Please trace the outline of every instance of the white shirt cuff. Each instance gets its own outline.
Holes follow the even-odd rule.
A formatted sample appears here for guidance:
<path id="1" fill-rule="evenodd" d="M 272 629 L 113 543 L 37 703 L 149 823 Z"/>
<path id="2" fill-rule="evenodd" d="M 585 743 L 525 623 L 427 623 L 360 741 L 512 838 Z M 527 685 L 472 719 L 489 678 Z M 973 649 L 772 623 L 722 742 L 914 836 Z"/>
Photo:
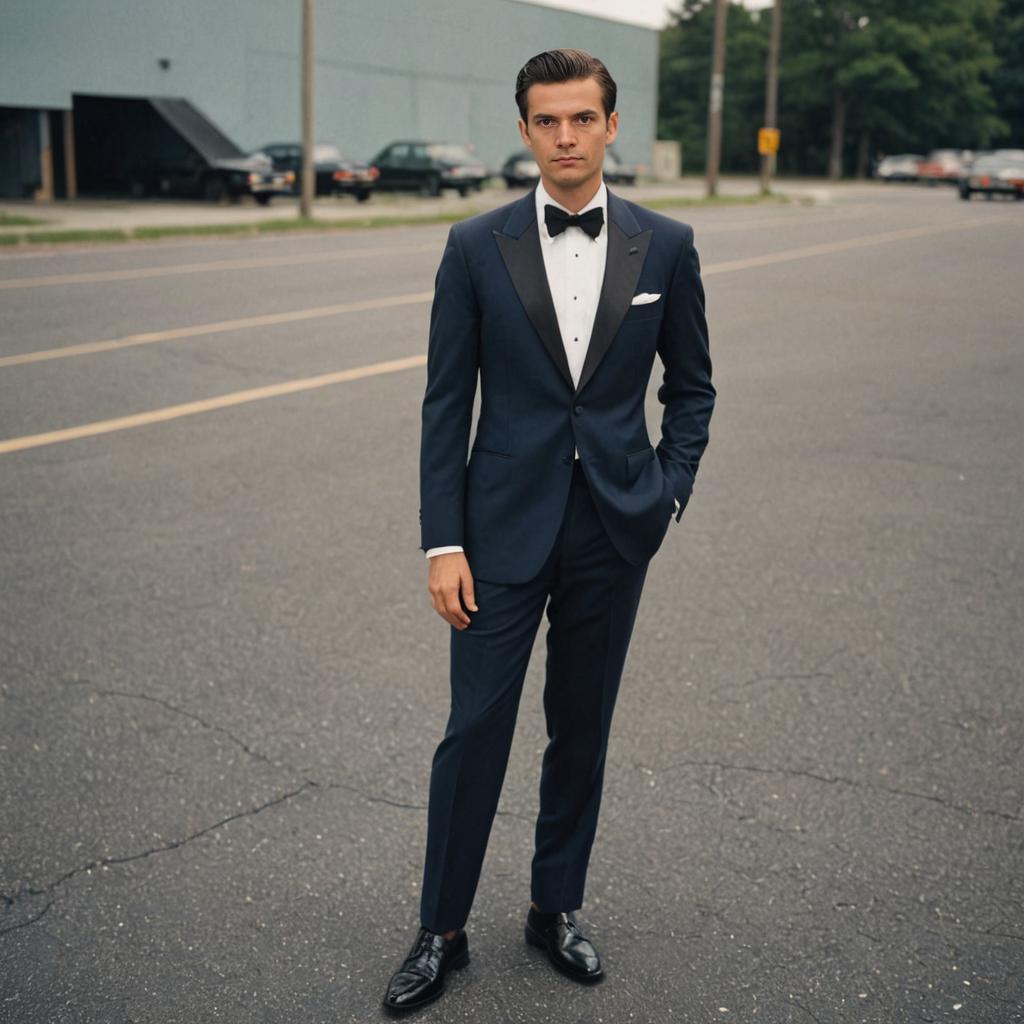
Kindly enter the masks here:
<path id="1" fill-rule="evenodd" d="M 426 556 L 428 559 L 437 555 L 456 552 L 461 552 L 464 550 L 462 546 L 456 545 L 450 546 L 443 546 L 431 548 L 426 551 Z"/>

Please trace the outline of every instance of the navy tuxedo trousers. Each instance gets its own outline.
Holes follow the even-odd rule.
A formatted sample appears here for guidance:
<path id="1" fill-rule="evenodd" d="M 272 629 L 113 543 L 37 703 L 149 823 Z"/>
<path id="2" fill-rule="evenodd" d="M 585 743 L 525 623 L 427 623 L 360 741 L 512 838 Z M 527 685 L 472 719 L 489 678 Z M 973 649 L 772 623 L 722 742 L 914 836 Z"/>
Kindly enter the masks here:
<path id="1" fill-rule="evenodd" d="M 451 627 L 450 665 L 451 709 L 445 733 L 434 754 L 430 780 L 427 842 L 421 902 L 421 925 L 437 933 L 463 927 L 470 912 L 506 770 L 528 659 L 547 602 L 546 674 L 543 698 L 548 741 L 541 765 L 540 800 L 531 873 L 531 897 L 543 912 L 571 911 L 582 906 L 586 873 L 597 824 L 609 732 L 621 676 L 649 561 L 631 565 L 617 552 L 600 520 L 581 465 L 577 459 L 562 521 L 552 548 L 539 573 L 525 583 L 505 584 L 475 579 L 476 611 L 465 631 Z"/>

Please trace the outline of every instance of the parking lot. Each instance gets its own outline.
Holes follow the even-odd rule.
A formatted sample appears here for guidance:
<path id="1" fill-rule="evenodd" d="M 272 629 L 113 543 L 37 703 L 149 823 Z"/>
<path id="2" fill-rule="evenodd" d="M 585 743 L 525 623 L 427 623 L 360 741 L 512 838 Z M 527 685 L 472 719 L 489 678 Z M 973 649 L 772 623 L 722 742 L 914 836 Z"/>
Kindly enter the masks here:
<path id="1" fill-rule="evenodd" d="M 3 1024 L 211 1021 L 359 1024 L 378 1019 L 385 982 L 411 943 L 417 922 L 430 759 L 447 717 L 447 628 L 431 609 L 417 523 L 419 422 L 431 288 L 447 227 L 430 225 L 239 239 L 8 250 L 0 254 L 0 1013 Z M 953 188 L 862 186 L 821 190 L 816 205 L 699 207 L 665 212 L 692 223 L 702 263 L 718 402 L 693 499 L 651 565 L 616 711 L 586 902 L 579 915 L 605 959 L 606 981 L 583 991 L 522 942 L 544 728 L 542 632 L 527 680 L 505 788 L 468 931 L 473 962 L 417 1021 L 728 1022 L 1024 1022 L 1024 830 L 1020 437 L 1024 434 L 1021 267 L 1024 203 L 959 201 Z M 659 438 L 658 365 L 647 396 L 649 433 Z"/>

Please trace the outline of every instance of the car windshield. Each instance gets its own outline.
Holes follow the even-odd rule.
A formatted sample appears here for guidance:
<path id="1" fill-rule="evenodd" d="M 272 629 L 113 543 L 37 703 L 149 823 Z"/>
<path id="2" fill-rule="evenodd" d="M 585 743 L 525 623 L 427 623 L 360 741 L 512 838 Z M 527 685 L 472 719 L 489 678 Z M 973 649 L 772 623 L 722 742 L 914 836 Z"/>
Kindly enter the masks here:
<path id="1" fill-rule="evenodd" d="M 342 156 L 338 148 L 332 144 L 316 144 L 313 150 L 313 160 L 317 163 L 338 162 L 342 160 Z"/>
<path id="2" fill-rule="evenodd" d="M 466 149 L 457 145 L 436 143 L 428 145 L 426 149 L 429 156 L 434 159 L 446 162 L 464 164 L 477 162 L 476 158 Z"/>

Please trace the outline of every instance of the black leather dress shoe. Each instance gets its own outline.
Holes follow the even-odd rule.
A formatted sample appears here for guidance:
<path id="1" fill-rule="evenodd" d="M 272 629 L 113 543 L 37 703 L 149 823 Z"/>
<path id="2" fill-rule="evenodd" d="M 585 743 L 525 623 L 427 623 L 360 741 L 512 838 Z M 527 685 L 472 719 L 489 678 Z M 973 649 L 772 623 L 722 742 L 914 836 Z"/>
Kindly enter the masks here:
<path id="1" fill-rule="evenodd" d="M 388 1010 L 397 1011 L 411 1010 L 436 1000 L 444 991 L 447 971 L 461 969 L 469 963 L 468 940 L 464 929 L 450 940 L 421 926 L 412 948 L 400 967 L 390 979 L 383 1004 Z"/>
<path id="2" fill-rule="evenodd" d="M 573 979 L 586 982 L 598 981 L 603 975 L 599 955 L 590 941 L 583 936 L 572 913 L 543 913 L 530 906 L 525 929 L 525 936 L 527 943 L 546 950 L 548 957 L 555 968 Z"/>

